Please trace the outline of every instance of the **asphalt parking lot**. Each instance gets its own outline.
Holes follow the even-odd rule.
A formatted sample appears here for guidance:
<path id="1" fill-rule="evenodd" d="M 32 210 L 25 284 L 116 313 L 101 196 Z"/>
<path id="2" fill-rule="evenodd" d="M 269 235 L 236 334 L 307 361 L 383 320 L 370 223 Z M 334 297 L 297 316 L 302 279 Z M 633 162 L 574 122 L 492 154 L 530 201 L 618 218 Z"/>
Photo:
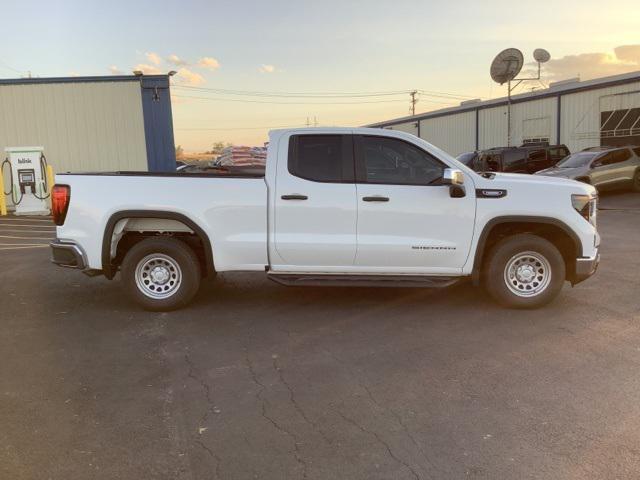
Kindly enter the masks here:
<path id="1" fill-rule="evenodd" d="M 632 479 L 640 473 L 640 195 L 623 193 L 603 196 L 599 224 L 603 238 L 601 267 L 594 278 L 572 289 L 567 285 L 556 302 L 539 311 L 503 310 L 467 283 L 444 290 L 396 289 L 286 288 L 249 274 L 222 275 L 205 284 L 194 304 L 186 310 L 165 314 L 142 312 L 122 295 L 119 284 L 51 266 L 46 242 L 55 232 L 44 219 L 0 218 L 0 479 L 460 479 Z"/>

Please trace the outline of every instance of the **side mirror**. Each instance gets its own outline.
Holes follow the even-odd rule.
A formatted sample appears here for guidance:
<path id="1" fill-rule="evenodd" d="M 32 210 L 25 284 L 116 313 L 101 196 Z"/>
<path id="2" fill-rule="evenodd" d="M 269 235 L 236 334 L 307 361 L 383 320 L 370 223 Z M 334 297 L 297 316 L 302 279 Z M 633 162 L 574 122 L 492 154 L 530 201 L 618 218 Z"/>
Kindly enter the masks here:
<path id="1" fill-rule="evenodd" d="M 443 175 L 443 185 L 464 185 L 464 173 L 460 170 L 456 169 L 446 168 Z"/>
<path id="2" fill-rule="evenodd" d="M 596 161 L 594 161 L 591 165 L 592 170 L 594 168 L 601 167 L 603 165 L 602 162 L 603 161 L 598 160 Z"/>
<path id="3" fill-rule="evenodd" d="M 451 198 L 461 198 L 466 196 L 466 191 L 464 185 L 464 173 L 460 170 L 448 168 L 444 170 L 442 184 L 445 185 L 449 185 L 449 192 Z"/>

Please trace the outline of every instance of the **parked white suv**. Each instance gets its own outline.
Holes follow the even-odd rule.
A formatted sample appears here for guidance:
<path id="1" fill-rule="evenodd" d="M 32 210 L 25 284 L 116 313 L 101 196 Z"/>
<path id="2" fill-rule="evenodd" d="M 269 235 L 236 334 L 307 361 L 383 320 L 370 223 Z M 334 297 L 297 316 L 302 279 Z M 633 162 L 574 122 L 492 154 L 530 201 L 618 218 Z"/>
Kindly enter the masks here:
<path id="1" fill-rule="evenodd" d="M 515 174 L 477 174 L 444 152 L 417 137 L 397 131 L 373 129 L 321 128 L 271 131 L 265 173 L 228 167 L 205 174 L 144 173 L 58 174 L 52 197 L 58 238 L 52 243 L 53 263 L 113 278 L 119 270 L 126 292 L 148 310 L 170 310 L 186 305 L 196 293 L 202 277 L 216 272 L 239 271 L 266 272 L 269 278 L 286 285 L 335 285 L 446 286 L 466 277 L 483 286 L 501 303 L 515 307 L 537 307 L 553 300 L 567 280 L 575 285 L 595 272 L 599 259 L 599 236 L 596 230 L 596 193 L 594 187 L 571 180 Z"/>

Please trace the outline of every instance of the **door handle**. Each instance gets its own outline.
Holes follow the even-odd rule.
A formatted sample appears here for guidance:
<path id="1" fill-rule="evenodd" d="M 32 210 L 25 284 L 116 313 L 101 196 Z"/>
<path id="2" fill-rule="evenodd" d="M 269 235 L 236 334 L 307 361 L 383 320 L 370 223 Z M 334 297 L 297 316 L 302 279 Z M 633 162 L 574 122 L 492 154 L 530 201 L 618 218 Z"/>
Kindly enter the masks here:
<path id="1" fill-rule="evenodd" d="M 282 194 L 281 199 L 286 200 L 307 200 L 308 198 L 308 196 L 299 194 L 289 194 L 287 195 L 283 195 Z"/>
<path id="2" fill-rule="evenodd" d="M 388 202 L 390 199 L 388 197 L 380 196 L 366 196 L 368 197 L 363 197 L 362 200 L 366 202 Z"/>

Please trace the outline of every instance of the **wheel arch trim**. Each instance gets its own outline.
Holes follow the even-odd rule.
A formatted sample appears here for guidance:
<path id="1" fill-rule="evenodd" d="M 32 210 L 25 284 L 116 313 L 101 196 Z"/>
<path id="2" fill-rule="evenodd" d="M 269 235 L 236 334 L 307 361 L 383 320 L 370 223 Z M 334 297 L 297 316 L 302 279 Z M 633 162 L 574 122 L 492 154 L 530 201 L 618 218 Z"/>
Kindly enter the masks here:
<path id="1" fill-rule="evenodd" d="M 187 216 L 180 213 L 158 210 L 124 210 L 113 213 L 108 220 L 105 227 L 102 243 L 101 260 L 103 273 L 106 278 L 111 279 L 115 276 L 116 270 L 112 268 L 111 259 L 111 242 L 116 224 L 121 220 L 128 218 L 150 218 L 175 220 L 184 224 L 192 230 L 203 242 L 207 274 L 213 274 L 215 271 L 213 257 L 212 245 L 209 236 L 200 226 Z"/>
<path id="2" fill-rule="evenodd" d="M 478 285 L 480 281 L 481 266 L 484 259 L 487 240 L 493 228 L 501 224 L 514 223 L 523 223 L 547 225 L 551 225 L 559 228 L 571 238 L 576 248 L 576 257 L 582 257 L 583 253 L 582 242 L 576 233 L 565 223 L 557 218 L 541 216 L 503 216 L 495 217 L 486 222 L 480 235 L 476 246 L 473 267 L 471 276 L 474 285 Z"/>

